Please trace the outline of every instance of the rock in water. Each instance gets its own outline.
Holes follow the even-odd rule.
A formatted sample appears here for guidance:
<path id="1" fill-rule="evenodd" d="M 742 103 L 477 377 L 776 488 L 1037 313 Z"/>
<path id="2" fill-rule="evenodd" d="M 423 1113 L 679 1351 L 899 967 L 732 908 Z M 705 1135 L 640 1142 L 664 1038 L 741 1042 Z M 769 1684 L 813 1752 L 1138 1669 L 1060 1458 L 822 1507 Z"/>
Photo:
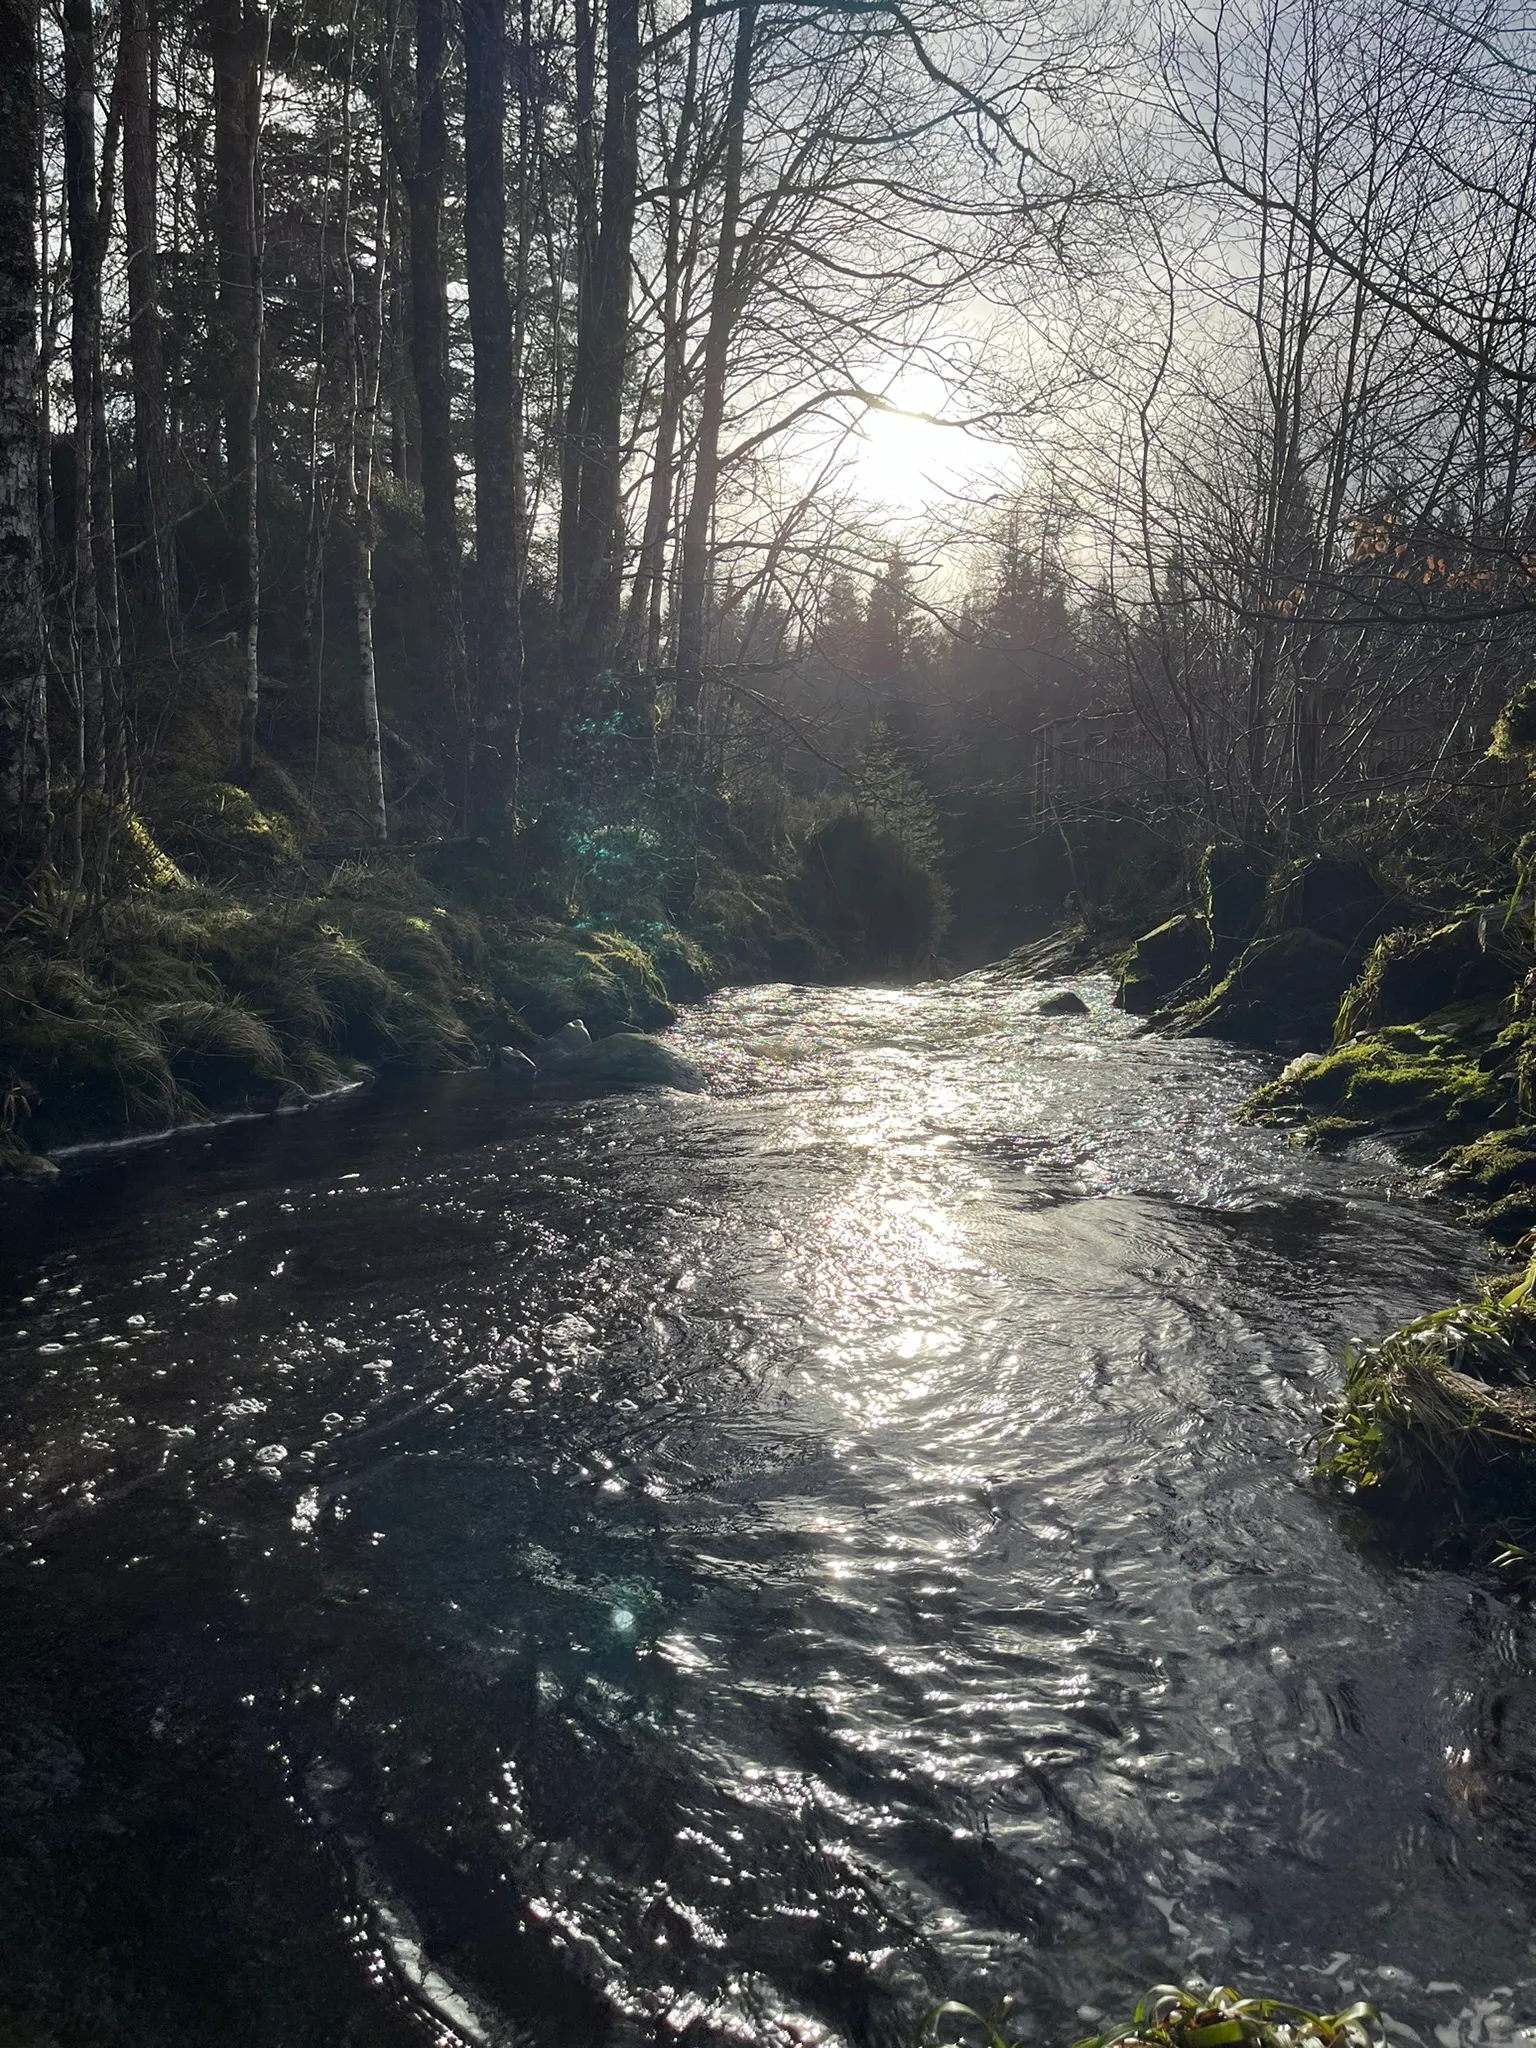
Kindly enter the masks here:
<path id="1" fill-rule="evenodd" d="M 706 1083 L 699 1067 L 659 1039 L 632 1032 L 620 1032 L 597 1041 L 559 1061 L 547 1075 L 563 1089 L 595 1094 L 641 1087 L 668 1087 L 688 1092 L 702 1092 Z"/>
<path id="2" fill-rule="evenodd" d="M 1137 940 L 1120 961 L 1120 980 L 1115 999 L 1118 1006 L 1132 1014 L 1149 1015 L 1166 1005 L 1177 992 L 1199 980 L 1199 988 L 1189 987 L 1190 996 L 1204 992 L 1206 972 L 1211 961 L 1211 936 L 1204 920 L 1188 911 L 1169 920 Z"/>
<path id="3" fill-rule="evenodd" d="M 1068 1016 L 1085 1016 L 1091 1014 L 1089 1005 L 1075 992 L 1067 990 L 1048 997 L 1039 1004 L 1037 1014 L 1043 1017 Z"/>
<path id="4" fill-rule="evenodd" d="M 580 1018 L 567 1021 L 555 1032 L 540 1042 L 535 1053 L 536 1063 L 541 1070 L 561 1065 L 591 1049 L 593 1041 L 585 1023 Z"/>
<path id="5" fill-rule="evenodd" d="M 493 1050 L 490 1063 L 492 1071 L 500 1082 L 509 1086 L 531 1088 L 538 1077 L 538 1066 L 528 1055 L 514 1047 L 500 1046 Z"/>

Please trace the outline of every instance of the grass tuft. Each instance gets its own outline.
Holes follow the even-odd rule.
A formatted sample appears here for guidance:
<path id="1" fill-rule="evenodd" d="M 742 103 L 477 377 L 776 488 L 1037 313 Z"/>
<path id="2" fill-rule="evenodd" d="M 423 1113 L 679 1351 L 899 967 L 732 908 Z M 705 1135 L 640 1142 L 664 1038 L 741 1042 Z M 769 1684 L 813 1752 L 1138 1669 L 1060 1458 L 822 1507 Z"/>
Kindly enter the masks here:
<path id="1" fill-rule="evenodd" d="M 1386 2036 L 1378 2010 L 1363 2001 L 1327 2015 L 1279 1999 L 1245 1996 L 1232 1987 L 1156 1985 L 1147 1992 L 1128 2023 L 1077 2042 L 1073 2048 L 1385 2048 Z M 918 2032 L 916 2048 L 960 2048 L 960 2044 L 975 2044 L 975 2048 L 1020 2048 L 1020 2043 L 1005 2032 L 1007 2010 L 984 2014 L 958 2001 L 946 2000 L 929 2009 Z"/>

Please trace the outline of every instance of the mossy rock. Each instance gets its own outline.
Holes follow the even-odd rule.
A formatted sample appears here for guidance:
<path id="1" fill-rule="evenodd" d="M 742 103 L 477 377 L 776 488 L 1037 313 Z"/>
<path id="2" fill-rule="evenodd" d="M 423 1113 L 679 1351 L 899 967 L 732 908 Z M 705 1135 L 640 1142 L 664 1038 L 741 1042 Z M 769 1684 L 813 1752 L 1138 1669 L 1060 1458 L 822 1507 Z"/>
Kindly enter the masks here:
<path id="1" fill-rule="evenodd" d="M 1137 940 L 1121 958 L 1115 1004 L 1133 1015 L 1149 1015 L 1169 1005 L 1181 989 L 1207 971 L 1211 956 L 1210 932 L 1203 918 L 1187 911 L 1166 921 Z"/>
<path id="2" fill-rule="evenodd" d="M 1514 1242 L 1536 1225 L 1536 1128 L 1525 1126 L 1510 1130 L 1496 1130 L 1447 1153 L 1439 1163 L 1438 1177 L 1443 1190 L 1471 1204 L 1471 1219 L 1501 1242 Z"/>
<path id="3" fill-rule="evenodd" d="M 1207 994 L 1167 1019 L 1174 1035 L 1225 1038 L 1264 1048 L 1329 1042 L 1335 1011 L 1353 972 L 1351 955 L 1344 946 L 1306 928 L 1261 937 L 1243 950 L 1222 980 Z"/>
<path id="4" fill-rule="evenodd" d="M 790 898 L 789 888 L 782 875 L 743 872 L 706 847 L 700 851 L 690 922 L 715 962 L 734 978 L 822 981 L 836 978 L 846 968 L 823 937 L 812 933 Z"/>
<path id="5" fill-rule="evenodd" d="M 706 1086 L 703 1073 L 694 1063 L 657 1038 L 623 1030 L 601 1038 L 567 1056 L 540 1076 L 541 1083 L 559 1092 L 586 1095 L 658 1087 L 698 1093 Z"/>
<path id="6" fill-rule="evenodd" d="M 1517 1287 L 1420 1318 L 1376 1345 L 1346 1356 L 1344 1397 L 1331 1416 L 1320 1459 L 1321 1473 L 1395 1512 L 1415 1541 L 1427 1548 L 1472 1540 L 1506 1551 L 1511 1542 L 1528 1552 L 1536 1542 L 1536 1318 L 1529 1273 Z"/>
<path id="7" fill-rule="evenodd" d="M 1211 956 L 1217 967 L 1225 967 L 1257 933 L 1264 917 L 1273 859 L 1263 849 L 1231 843 L 1215 843 L 1205 848 L 1196 869 L 1195 900 L 1209 935 Z"/>
<path id="8" fill-rule="evenodd" d="M 1245 1105 L 1243 1115 L 1257 1122 L 1306 1121 L 1320 1135 L 1325 1119 L 1332 1136 L 1349 1129 L 1387 1129 L 1406 1139 L 1424 1156 L 1433 1156 L 1452 1143 L 1465 1140 L 1511 1113 L 1508 1087 L 1476 1061 L 1460 1054 L 1453 1040 L 1410 1026 L 1399 1026 L 1327 1052 L 1293 1061 L 1275 1081 L 1258 1090 Z"/>
<path id="9" fill-rule="evenodd" d="M 720 977 L 715 963 L 708 951 L 696 940 L 668 925 L 645 931 L 640 937 L 669 999 L 676 1004 L 702 1000 L 717 984 Z"/>
<path id="10" fill-rule="evenodd" d="M 1401 929 L 1387 933 L 1375 944 L 1356 983 L 1346 992 L 1336 1019 L 1336 1038 L 1341 1042 L 1360 1032 L 1427 1019 L 1436 1014 L 1473 1005 L 1491 1024 L 1511 996 L 1518 969 L 1511 958 L 1491 945 L 1487 919 L 1471 913 L 1428 930 Z"/>
<path id="11" fill-rule="evenodd" d="M 241 881 L 296 867 L 303 857 L 303 838 L 296 820 L 274 802 L 263 803 L 249 790 L 229 781 L 200 782 L 183 776 L 170 779 L 158 788 L 147 820 L 162 851 L 190 873 L 215 881 Z"/>
<path id="12" fill-rule="evenodd" d="M 1389 900 L 1369 869 L 1359 862 L 1318 854 L 1278 867 L 1269 880 L 1263 928 L 1270 933 L 1306 929 L 1358 956 L 1375 943 L 1395 915 Z"/>

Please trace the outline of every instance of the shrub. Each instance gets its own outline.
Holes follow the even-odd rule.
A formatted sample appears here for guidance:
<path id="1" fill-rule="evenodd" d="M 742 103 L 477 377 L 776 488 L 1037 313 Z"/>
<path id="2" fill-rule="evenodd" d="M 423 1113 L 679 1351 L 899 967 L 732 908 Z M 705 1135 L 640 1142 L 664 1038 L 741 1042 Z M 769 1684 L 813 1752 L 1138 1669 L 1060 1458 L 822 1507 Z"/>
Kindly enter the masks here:
<path id="1" fill-rule="evenodd" d="M 943 881 L 890 834 L 857 809 L 842 809 L 816 828 L 806 842 L 792 899 L 813 930 L 826 938 L 850 965 L 880 971 L 912 971 L 932 963 L 948 922 L 948 900 Z"/>

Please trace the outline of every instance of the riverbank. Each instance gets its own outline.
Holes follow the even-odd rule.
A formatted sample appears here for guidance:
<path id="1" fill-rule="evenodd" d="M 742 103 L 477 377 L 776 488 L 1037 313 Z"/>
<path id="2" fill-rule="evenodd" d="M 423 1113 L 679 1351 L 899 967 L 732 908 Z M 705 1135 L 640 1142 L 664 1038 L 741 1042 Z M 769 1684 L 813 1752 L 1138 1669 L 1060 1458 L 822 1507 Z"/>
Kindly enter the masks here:
<path id="1" fill-rule="evenodd" d="M 1283 1130 L 1298 1147 L 1344 1153 L 1370 1139 L 1422 1173 L 1425 1193 L 1451 1200 L 1489 1239 L 1500 1267 L 1536 1248 L 1536 967 L 1530 894 L 1519 865 L 1508 897 L 1484 893 L 1450 906 L 1392 894 L 1360 863 L 1322 856 L 1280 867 L 1216 847 L 1204 857 L 1194 903 L 1137 941 L 1119 961 L 1117 1002 L 1172 1037 L 1225 1037 L 1291 1055 L 1278 1074 L 1247 1098 L 1241 1118 Z M 1536 1564 L 1536 1322 L 1531 1305 L 1535 1258 L 1520 1281 L 1492 1279 L 1480 1297 L 1456 1303 L 1383 1336 L 1371 1332 L 1345 1355 L 1345 1389 L 1325 1428 L 1319 1471 L 1380 1508 L 1416 1548 L 1478 1554 L 1530 1580 Z"/>
<path id="2" fill-rule="evenodd" d="M 782 878 L 750 874 L 705 859 L 687 930 L 668 920 L 661 906 L 624 922 L 530 913 L 502 855 L 475 841 L 324 862 L 300 854 L 224 882 L 194 881 L 147 839 L 139 874 L 85 910 L 57 887 L 35 892 L 0 950 L 0 1173 L 48 1174 L 51 1152 L 298 1104 L 387 1069 L 441 1072 L 486 1064 L 503 1048 L 526 1049 L 577 1016 L 599 1037 L 622 1029 L 654 1031 L 674 1022 L 678 1007 L 729 981 L 778 973 L 819 980 L 837 972 L 837 957 L 792 910 Z"/>
<path id="3" fill-rule="evenodd" d="M 1365 1138 L 1383 1139 L 1404 1162 L 1427 1170 L 1429 1186 L 1463 1203 L 1471 1220 L 1500 1245 L 1513 1245 L 1536 1224 L 1536 956 L 1528 891 L 1501 896 L 1488 888 L 1455 904 L 1393 891 L 1359 861 L 1319 855 L 1304 861 L 1269 863 L 1240 849 L 1212 848 L 1202 860 L 1192 904 L 1136 941 L 1117 962 L 1119 1005 L 1168 1035 L 1223 1038 L 1289 1056 L 1277 1077 L 1253 1094 L 1243 1115 L 1285 1130 L 1296 1144 L 1342 1150 Z"/>

